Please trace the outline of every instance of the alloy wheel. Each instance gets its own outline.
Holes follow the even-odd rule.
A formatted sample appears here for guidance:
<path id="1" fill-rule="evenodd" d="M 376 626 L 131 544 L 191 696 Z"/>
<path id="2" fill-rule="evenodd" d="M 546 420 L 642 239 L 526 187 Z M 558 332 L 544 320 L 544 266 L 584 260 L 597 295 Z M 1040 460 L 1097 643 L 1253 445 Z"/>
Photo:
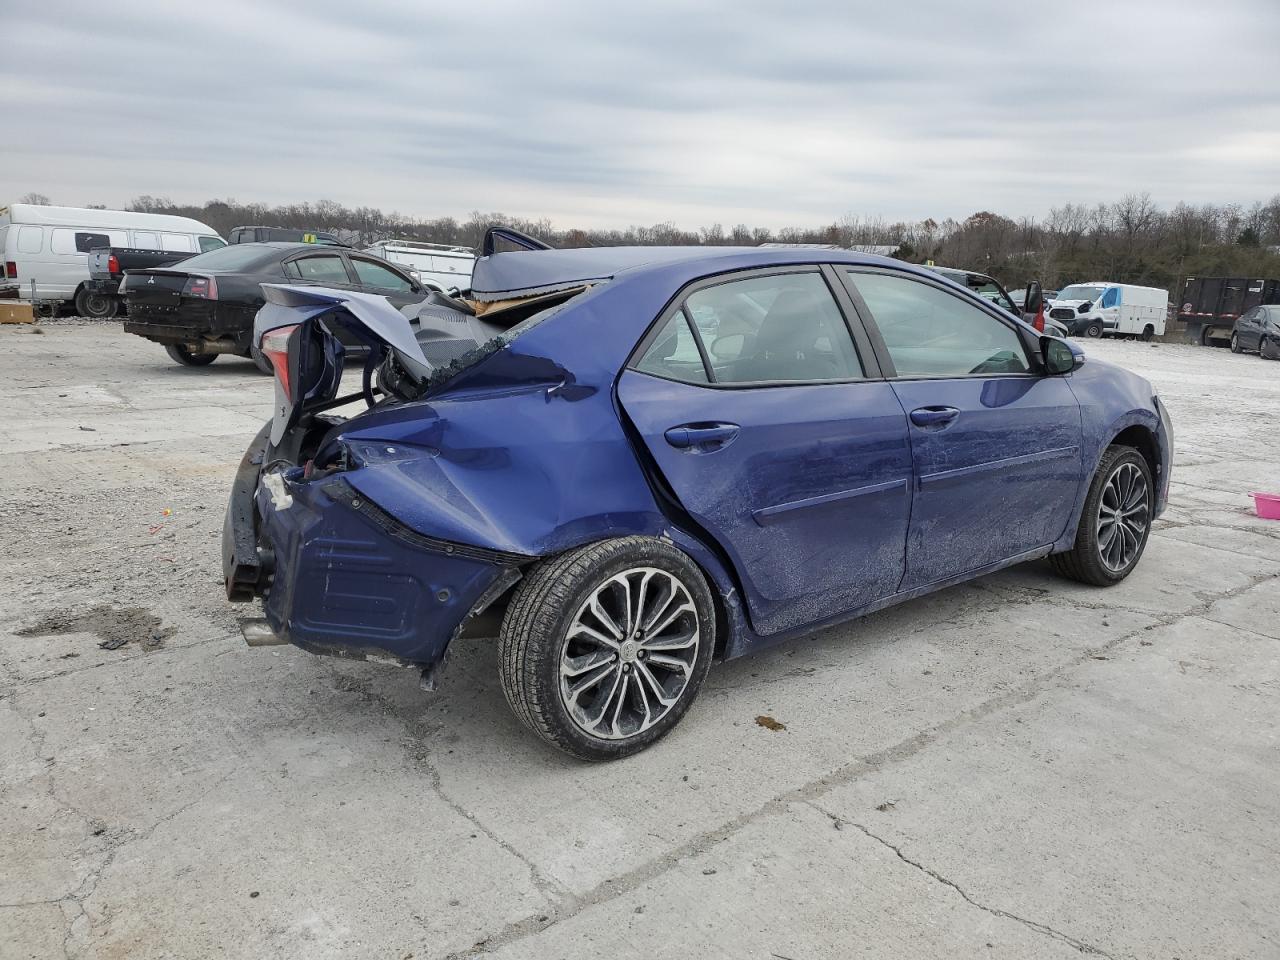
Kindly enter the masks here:
<path id="1" fill-rule="evenodd" d="M 680 700 L 694 671 L 701 634 L 697 609 L 690 591 L 676 575 L 654 567 L 637 567 L 615 574 L 594 589 L 578 610 L 567 631 L 560 659 L 560 696 L 572 721 L 590 736 L 621 741 L 644 732 L 660 721 Z"/>
<path id="2" fill-rule="evenodd" d="M 1101 561 L 1111 572 L 1120 572 L 1132 564 L 1142 545 L 1150 522 L 1149 489 L 1146 477 L 1135 463 L 1127 462 L 1119 465 L 1107 479 L 1099 502 L 1097 524 L 1097 542 Z"/>

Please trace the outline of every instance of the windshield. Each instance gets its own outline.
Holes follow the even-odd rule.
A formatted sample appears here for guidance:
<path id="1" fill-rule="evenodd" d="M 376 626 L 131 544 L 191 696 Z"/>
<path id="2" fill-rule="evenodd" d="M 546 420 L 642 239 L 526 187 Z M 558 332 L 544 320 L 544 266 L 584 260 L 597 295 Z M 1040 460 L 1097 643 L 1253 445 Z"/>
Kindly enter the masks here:
<path id="1" fill-rule="evenodd" d="M 1105 289 L 1101 286 L 1081 285 L 1072 285 L 1060 291 L 1056 296 L 1055 300 L 1078 301 L 1092 301 L 1100 298 Z"/>
<path id="2" fill-rule="evenodd" d="M 248 244 L 232 244 L 182 260 L 180 264 L 182 269 L 193 268 L 224 270 L 239 270 L 264 258 L 269 248 Z"/>

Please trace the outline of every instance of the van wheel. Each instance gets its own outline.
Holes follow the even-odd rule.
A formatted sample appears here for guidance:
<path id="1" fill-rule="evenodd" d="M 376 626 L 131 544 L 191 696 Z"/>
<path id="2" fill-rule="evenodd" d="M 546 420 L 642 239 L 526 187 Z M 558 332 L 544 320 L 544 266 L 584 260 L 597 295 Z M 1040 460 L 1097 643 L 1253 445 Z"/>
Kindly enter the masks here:
<path id="1" fill-rule="evenodd" d="M 1085 335 L 1090 338 L 1100 338 L 1103 334 L 1103 324 L 1099 321 L 1092 321 L 1085 329 Z"/>
<path id="2" fill-rule="evenodd" d="M 1149 342 L 1153 340 L 1155 333 L 1153 325 L 1147 325 L 1142 332 L 1140 336 L 1141 341 L 1145 342 Z"/>
<path id="3" fill-rule="evenodd" d="M 516 716 L 545 741 L 576 758 L 595 762 L 634 755 L 663 737 L 677 724 L 698 693 L 710 665 L 715 644 L 715 614 L 710 593 L 700 569 L 685 554 L 667 542 L 645 537 L 627 537 L 588 545 L 537 564 L 516 589 L 500 628 L 499 672 L 504 692 Z"/>
<path id="4" fill-rule="evenodd" d="M 191 352 L 184 346 L 180 344 L 169 344 L 164 346 L 166 353 L 176 362 L 185 366 L 205 366 L 217 359 L 218 354 L 196 354 Z"/>
<path id="5" fill-rule="evenodd" d="M 1154 503 L 1154 494 L 1150 468 L 1142 455 L 1132 447 L 1114 445 L 1107 448 L 1096 471 L 1084 504 L 1074 544 L 1069 552 L 1050 555 L 1051 566 L 1061 575 L 1093 586 L 1111 586 L 1125 579 L 1136 565 L 1144 550 L 1149 536 Z"/>
<path id="6" fill-rule="evenodd" d="M 89 291 L 82 287 L 75 295 L 75 307 L 79 316 L 95 319 L 109 319 L 117 315 L 118 309 L 118 300 L 114 297 Z"/>

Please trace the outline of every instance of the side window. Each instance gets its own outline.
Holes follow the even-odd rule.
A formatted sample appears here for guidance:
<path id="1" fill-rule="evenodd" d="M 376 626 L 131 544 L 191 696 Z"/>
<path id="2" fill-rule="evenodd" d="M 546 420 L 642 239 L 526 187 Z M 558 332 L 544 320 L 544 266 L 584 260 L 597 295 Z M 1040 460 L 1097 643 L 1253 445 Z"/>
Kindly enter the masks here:
<path id="1" fill-rule="evenodd" d="M 157 234 L 149 231 L 133 231 L 133 244 L 135 248 L 142 249 L 160 249 L 160 242 Z"/>
<path id="2" fill-rule="evenodd" d="M 715 383 L 796 382 L 860 379 L 865 375 L 847 327 L 832 294 L 820 274 L 814 272 L 753 276 L 697 290 L 687 298 L 684 308 L 708 352 Z"/>
<path id="3" fill-rule="evenodd" d="M 636 365 L 636 369 L 659 377 L 692 383 L 705 383 L 710 382 L 697 345 L 683 308 L 670 318 Z"/>
<path id="4" fill-rule="evenodd" d="M 1120 303 L 1120 288 L 1112 287 L 1107 289 L 1102 298 L 1101 305 L 1104 308 L 1117 307 Z"/>
<path id="5" fill-rule="evenodd" d="M 51 230 L 50 243 L 50 249 L 53 254 L 77 254 L 75 231 L 67 228 L 55 228 Z"/>
<path id="6" fill-rule="evenodd" d="M 341 257 L 330 255 L 304 257 L 292 261 L 288 264 L 289 272 L 303 280 L 331 284 L 346 284 L 350 282 Z"/>
<path id="7" fill-rule="evenodd" d="M 356 257 L 350 257 L 351 261 L 361 284 L 379 289 L 395 290 L 409 292 L 412 288 L 412 283 L 401 275 L 381 264 Z"/>
<path id="8" fill-rule="evenodd" d="M 186 235 L 165 233 L 161 235 L 161 249 L 172 252 L 194 252 L 191 238 Z"/>
<path id="9" fill-rule="evenodd" d="M 21 226 L 18 231 L 18 252 L 27 254 L 40 253 L 43 249 L 43 228 L 36 226 Z"/>
<path id="10" fill-rule="evenodd" d="M 960 297 L 923 282 L 890 274 L 847 272 L 867 305 L 900 377 L 955 377 L 973 375 L 1029 372 L 1025 350 L 1016 332 L 1009 326 Z"/>
<path id="11" fill-rule="evenodd" d="M 225 242 L 221 238 L 214 236 L 203 236 L 198 236 L 199 252 L 204 253 L 226 246 Z"/>
<path id="12" fill-rule="evenodd" d="M 74 236 L 74 243 L 76 252 L 87 253 L 96 248 L 106 248 L 112 245 L 111 239 L 106 233 L 83 232 L 77 231 Z"/>

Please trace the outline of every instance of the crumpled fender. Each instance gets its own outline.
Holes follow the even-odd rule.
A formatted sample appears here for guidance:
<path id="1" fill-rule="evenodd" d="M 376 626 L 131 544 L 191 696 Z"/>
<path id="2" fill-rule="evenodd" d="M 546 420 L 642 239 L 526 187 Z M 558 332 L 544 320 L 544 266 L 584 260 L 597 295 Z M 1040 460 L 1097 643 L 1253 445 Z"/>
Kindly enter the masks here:
<path id="1" fill-rule="evenodd" d="M 351 467 L 344 474 L 349 483 L 397 520 L 424 535 L 504 552 L 535 556 L 558 552 L 592 540 L 631 535 L 658 535 L 669 524 L 655 500 L 615 410 L 610 390 L 576 382 L 570 373 L 547 358 L 522 352 L 518 340 L 476 367 L 472 387 L 464 383 L 430 399 L 366 413 L 326 442 L 344 447 Z"/>

